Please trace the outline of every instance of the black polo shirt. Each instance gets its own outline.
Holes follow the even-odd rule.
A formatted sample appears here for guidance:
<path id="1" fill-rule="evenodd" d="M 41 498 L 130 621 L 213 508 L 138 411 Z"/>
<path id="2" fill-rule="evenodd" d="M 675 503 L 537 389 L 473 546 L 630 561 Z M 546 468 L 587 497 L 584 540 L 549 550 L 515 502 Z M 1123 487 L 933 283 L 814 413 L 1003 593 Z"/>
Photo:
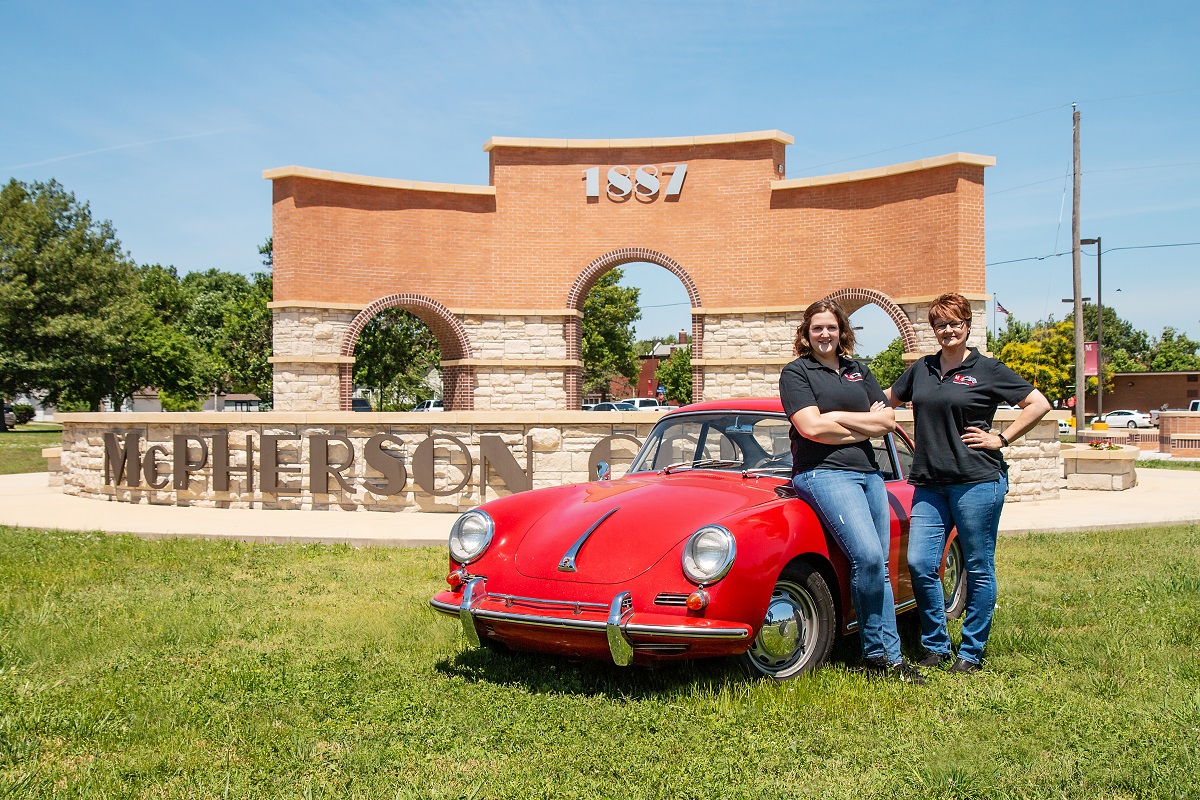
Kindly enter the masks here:
<path id="1" fill-rule="evenodd" d="M 838 370 L 832 370 L 810 356 L 796 358 L 782 370 L 779 386 L 782 403 L 789 420 L 798 410 L 815 405 L 821 413 L 832 411 L 867 412 L 875 401 L 887 401 L 873 374 L 857 361 L 840 357 Z M 859 472 L 874 472 L 878 466 L 869 440 L 848 445 L 829 445 L 805 438 L 791 425 L 789 431 L 794 474 L 811 469 L 840 469 Z"/>
<path id="2" fill-rule="evenodd" d="M 941 375 L 940 354 L 927 355 L 913 363 L 890 389 L 897 401 L 912 402 L 915 425 L 915 453 L 909 479 L 915 485 L 934 485 L 994 481 L 1006 467 L 1000 451 L 968 448 L 961 439 L 966 427 L 977 427 L 985 431 L 990 431 L 997 406 L 1002 402 L 1015 405 L 1026 399 L 1035 387 L 998 360 L 980 355 L 975 348 L 971 348 L 963 364 Z"/>

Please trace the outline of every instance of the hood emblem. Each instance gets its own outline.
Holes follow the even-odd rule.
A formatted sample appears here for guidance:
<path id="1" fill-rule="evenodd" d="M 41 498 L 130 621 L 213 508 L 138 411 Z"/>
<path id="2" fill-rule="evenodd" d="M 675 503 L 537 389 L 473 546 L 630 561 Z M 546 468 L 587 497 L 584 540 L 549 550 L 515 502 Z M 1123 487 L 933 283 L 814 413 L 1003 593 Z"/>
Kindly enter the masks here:
<path id="1" fill-rule="evenodd" d="M 575 561 L 582 546 L 599 526 L 621 508 L 615 507 L 605 513 L 590 526 L 572 545 L 564 555 L 557 567 L 558 571 L 567 572 L 577 572 Z"/>

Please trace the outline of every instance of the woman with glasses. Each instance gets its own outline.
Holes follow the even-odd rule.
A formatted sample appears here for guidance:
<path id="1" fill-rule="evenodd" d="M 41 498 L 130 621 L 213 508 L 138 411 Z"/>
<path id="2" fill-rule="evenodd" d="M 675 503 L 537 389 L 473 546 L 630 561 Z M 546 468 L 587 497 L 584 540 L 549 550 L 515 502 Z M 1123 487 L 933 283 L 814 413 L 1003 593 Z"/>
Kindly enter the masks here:
<path id="1" fill-rule="evenodd" d="M 969 674 L 980 670 L 997 595 L 994 557 L 999 520 L 1008 486 L 1007 469 L 1001 450 L 1035 426 L 1051 407 L 1045 396 L 1004 364 L 968 346 L 972 314 L 969 303 L 961 294 L 949 293 L 936 298 L 927 314 L 941 351 L 916 360 L 886 393 L 892 406 L 912 401 L 915 426 L 915 452 L 909 479 L 915 486 L 910 524 L 908 560 L 921 627 L 921 638 L 927 654 L 918 664 L 925 666 L 949 666 L 952 671 Z M 966 603 L 960 648 L 955 660 L 946 626 L 944 595 L 939 573 L 948 531 L 956 526 L 965 564 Z M 1000 402 L 1018 406 L 1021 413 L 1003 430 L 992 428 L 994 414 Z"/>
<path id="2" fill-rule="evenodd" d="M 792 424 L 789 433 L 793 463 L 793 484 L 799 496 L 807 501 L 846 554 L 851 566 L 851 593 L 858 618 L 865 672 L 910 683 L 923 684 L 921 673 L 902 659 L 888 568 L 890 545 L 889 499 L 869 439 L 894 430 L 895 415 L 872 373 L 852 357 L 855 338 L 845 313 L 835 301 L 822 300 L 807 307 L 795 339 L 796 358 L 783 369 L 780 380 L 781 401 Z"/>

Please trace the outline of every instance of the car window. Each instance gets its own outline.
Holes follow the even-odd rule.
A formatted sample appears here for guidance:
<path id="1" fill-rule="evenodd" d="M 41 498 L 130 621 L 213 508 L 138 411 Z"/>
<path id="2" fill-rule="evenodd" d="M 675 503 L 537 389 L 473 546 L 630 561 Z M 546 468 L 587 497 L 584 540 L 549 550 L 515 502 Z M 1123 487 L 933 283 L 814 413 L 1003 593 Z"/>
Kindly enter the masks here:
<path id="1" fill-rule="evenodd" d="M 708 414 L 668 417 L 659 422 L 648 438 L 631 471 L 658 470 L 673 464 L 689 464 L 696 461 L 715 461 L 720 462 L 702 468 L 729 471 L 760 468 L 786 475 L 790 473 L 791 455 L 788 433 L 789 423 L 780 415 L 771 415 L 761 412 L 721 412 Z"/>
<path id="2" fill-rule="evenodd" d="M 914 457 L 913 452 L 906 441 L 901 436 L 894 436 L 893 441 L 901 470 L 901 476 L 906 476 L 910 474 Z"/>
<path id="3" fill-rule="evenodd" d="M 884 479 L 888 481 L 897 480 L 900 476 L 895 466 L 890 449 L 887 443 L 887 439 L 883 437 L 875 437 L 870 440 L 873 451 L 881 473 Z"/>

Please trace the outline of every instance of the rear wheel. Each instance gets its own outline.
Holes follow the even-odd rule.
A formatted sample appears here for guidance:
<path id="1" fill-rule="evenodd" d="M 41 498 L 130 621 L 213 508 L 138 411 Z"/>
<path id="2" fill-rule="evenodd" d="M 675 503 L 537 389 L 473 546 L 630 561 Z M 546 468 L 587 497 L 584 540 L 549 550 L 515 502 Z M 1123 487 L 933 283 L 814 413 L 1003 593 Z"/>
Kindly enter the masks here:
<path id="1" fill-rule="evenodd" d="M 960 543 L 957 536 L 951 543 L 946 554 L 942 577 L 942 582 L 947 619 L 955 619 L 962 615 L 966 601 L 965 564 Z"/>
<path id="2" fill-rule="evenodd" d="M 783 681 L 818 668 L 827 660 L 836 635 L 836 613 L 830 588 L 819 571 L 806 564 L 800 562 L 785 569 L 775 584 L 763 623 L 749 650 L 741 657 L 750 674 Z"/>
<path id="3" fill-rule="evenodd" d="M 1132 429 L 1137 427 L 1137 422 L 1134 420 L 1132 420 L 1128 422 L 1127 427 Z"/>

